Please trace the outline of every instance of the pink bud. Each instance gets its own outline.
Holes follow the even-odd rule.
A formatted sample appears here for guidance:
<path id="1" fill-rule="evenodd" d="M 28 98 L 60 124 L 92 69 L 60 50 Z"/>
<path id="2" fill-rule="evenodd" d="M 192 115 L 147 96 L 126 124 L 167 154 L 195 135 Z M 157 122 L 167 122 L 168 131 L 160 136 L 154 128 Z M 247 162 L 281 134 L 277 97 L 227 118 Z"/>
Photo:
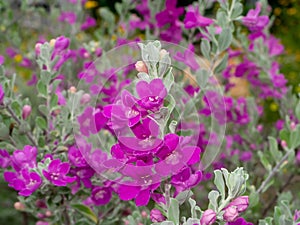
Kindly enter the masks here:
<path id="1" fill-rule="evenodd" d="M 47 217 L 51 217 L 52 216 L 52 212 L 49 210 L 48 209 L 45 213 L 46 218 Z"/>
<path id="2" fill-rule="evenodd" d="M 300 164 L 300 150 L 298 150 L 298 152 L 296 154 L 296 162 L 299 166 Z"/>
<path id="3" fill-rule="evenodd" d="M 69 91 L 74 94 L 77 90 L 76 87 L 72 86 L 69 88 Z"/>
<path id="4" fill-rule="evenodd" d="M 262 126 L 261 124 L 257 126 L 257 131 L 260 132 L 263 130 L 263 124 Z"/>
<path id="5" fill-rule="evenodd" d="M 19 202 L 15 202 L 14 204 L 14 208 L 17 210 L 21 211 L 25 210 L 25 205 L 23 203 Z"/>
<path id="6" fill-rule="evenodd" d="M 213 224 L 216 220 L 216 212 L 215 212 L 211 209 L 207 209 L 203 214 L 200 221 L 201 225 L 209 225 Z"/>
<path id="7" fill-rule="evenodd" d="M 37 43 L 35 46 L 35 53 L 37 56 L 40 55 L 40 48 L 42 44 L 41 43 Z"/>
<path id="8" fill-rule="evenodd" d="M 30 114 L 32 109 L 31 110 L 31 106 L 29 105 L 24 105 L 23 109 L 22 110 L 22 116 L 23 120 L 26 120 Z"/>
<path id="9" fill-rule="evenodd" d="M 283 148 L 287 148 L 287 144 L 285 140 L 281 140 L 281 145 Z"/>
<path id="10" fill-rule="evenodd" d="M 81 104 L 85 104 L 89 102 L 90 102 L 91 98 L 92 97 L 88 94 L 86 93 L 82 95 L 80 102 Z"/>
<path id="11" fill-rule="evenodd" d="M 225 209 L 225 213 L 223 215 L 223 219 L 228 222 L 232 222 L 236 220 L 238 217 L 239 216 L 238 209 L 236 206 L 230 206 Z"/>
<path id="12" fill-rule="evenodd" d="M 142 211 L 141 214 L 141 215 L 143 218 L 147 218 L 148 215 L 146 211 Z"/>
<path id="13" fill-rule="evenodd" d="M 290 127 L 292 131 L 295 130 L 296 127 L 296 123 L 292 121 L 290 125 Z"/>
<path id="14" fill-rule="evenodd" d="M 152 209 L 150 213 L 150 217 L 151 221 L 155 223 L 156 222 L 161 222 L 165 220 L 165 218 L 160 211 L 161 210 L 156 209 Z"/>
<path id="15" fill-rule="evenodd" d="M 159 55 L 160 55 L 160 59 L 161 59 L 166 55 L 169 53 L 164 49 L 161 49 Z"/>
<path id="16" fill-rule="evenodd" d="M 137 61 L 137 63 L 135 65 L 136 70 L 139 72 L 143 72 L 147 73 L 148 71 L 146 65 L 143 61 Z"/>
<path id="17" fill-rule="evenodd" d="M 243 212 L 248 208 L 249 204 L 249 197 L 247 196 L 241 196 L 237 198 L 230 202 L 228 206 L 233 206 L 237 207 L 238 213 Z"/>

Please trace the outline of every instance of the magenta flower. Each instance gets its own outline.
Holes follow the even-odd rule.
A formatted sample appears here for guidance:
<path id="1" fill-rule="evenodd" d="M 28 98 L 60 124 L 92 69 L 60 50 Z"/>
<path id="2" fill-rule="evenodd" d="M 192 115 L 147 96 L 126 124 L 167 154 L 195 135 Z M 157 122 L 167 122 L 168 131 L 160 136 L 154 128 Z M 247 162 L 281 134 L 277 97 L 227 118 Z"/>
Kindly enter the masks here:
<path id="1" fill-rule="evenodd" d="M 105 117 L 104 116 L 102 112 L 97 109 L 96 110 L 91 107 L 87 107 L 83 113 L 79 116 L 78 115 L 77 120 L 80 126 L 80 130 L 81 134 L 85 136 L 89 136 L 91 134 L 89 133 L 95 134 L 97 133 L 105 126 L 108 119 Z"/>
<path id="2" fill-rule="evenodd" d="M 224 225 L 253 225 L 253 223 L 248 222 L 243 218 L 241 217 L 237 219 L 233 222 L 228 222 Z"/>
<path id="3" fill-rule="evenodd" d="M 31 146 L 27 145 L 25 146 L 24 146 L 23 150 L 16 150 L 14 151 L 12 157 L 11 155 L 12 164 L 14 168 L 17 171 L 19 171 L 24 168 L 30 169 L 28 168 L 35 168 L 36 166 L 37 149 L 38 148 Z"/>
<path id="4" fill-rule="evenodd" d="M 19 173 L 15 172 L 12 172 L 8 171 L 4 172 L 4 180 L 10 184 L 8 186 L 13 188 L 18 191 L 19 191 L 19 195 L 25 196 L 29 196 L 30 195 L 36 190 L 39 188 L 42 182 L 41 177 L 35 172 L 31 172 L 27 169 L 22 169 Z"/>
<path id="5" fill-rule="evenodd" d="M 175 59 L 179 61 L 182 62 L 193 70 L 195 71 L 199 69 L 200 68 L 198 63 L 197 62 L 195 58 L 194 47 L 191 43 L 188 47 L 188 49 L 183 52 L 185 53 L 177 52 L 178 53 L 174 56 L 174 60 Z"/>
<path id="6" fill-rule="evenodd" d="M 70 164 L 66 162 L 61 162 L 61 160 L 60 159 L 55 159 L 50 163 L 47 170 L 43 170 L 43 174 L 45 177 L 47 179 L 52 183 L 57 186 L 65 186 L 69 183 L 73 183 L 76 179 L 76 177 L 72 177 L 66 176 L 69 172 L 70 168 Z"/>
<path id="7" fill-rule="evenodd" d="M 184 20 L 184 24 L 186 29 L 189 29 L 197 27 L 204 27 L 208 26 L 213 23 L 213 20 L 209 18 L 205 17 L 204 17 L 200 14 L 199 9 L 196 8 L 198 7 L 190 6 L 189 6 Z"/>
<path id="8" fill-rule="evenodd" d="M 126 185 L 119 185 L 119 187 L 117 190 L 118 195 L 121 200 L 128 201 L 134 199 L 137 206 L 143 206 L 147 205 L 150 199 L 151 194 L 154 190 L 158 188 L 160 184 L 158 183 L 159 184 L 154 184 L 150 185 L 147 187 L 136 186 Z"/>
<path id="9" fill-rule="evenodd" d="M 70 188 L 71 188 L 72 194 L 76 194 L 80 187 L 82 182 L 85 188 L 92 188 L 92 185 L 91 178 L 95 173 L 95 172 L 92 168 L 88 167 L 81 167 L 79 168 L 71 168 L 70 173 L 72 175 L 76 177 L 76 180 L 74 184 L 72 184 Z"/>
<path id="10" fill-rule="evenodd" d="M 0 66 L 4 63 L 5 59 L 4 56 L 0 55 Z"/>
<path id="11" fill-rule="evenodd" d="M 91 198 L 93 202 L 96 206 L 103 205 L 107 204 L 111 200 L 112 194 L 111 188 L 105 187 L 96 187 L 92 189 L 92 194 Z"/>
<path id="12" fill-rule="evenodd" d="M 216 212 L 215 212 L 211 209 L 207 209 L 207 211 L 206 209 L 202 215 L 200 222 L 201 225 L 212 225 L 216 220 Z"/>
<path id="13" fill-rule="evenodd" d="M 28 86 L 32 86 L 36 84 L 37 82 L 37 78 L 36 74 L 32 74 L 32 76 L 30 80 L 28 80 L 27 84 Z"/>
<path id="14" fill-rule="evenodd" d="M 75 13 L 73 12 L 61 12 L 61 14 L 58 19 L 58 20 L 62 22 L 66 22 L 70 24 L 71 25 L 75 24 L 77 17 Z"/>
<path id="15" fill-rule="evenodd" d="M 174 23 L 178 18 L 178 17 L 184 13 L 184 9 L 182 7 L 178 8 L 176 8 L 177 0 L 167 0 L 166 3 L 166 9 L 156 14 L 157 25 L 158 27 L 162 27 L 167 24 L 170 23 Z"/>
<path id="16" fill-rule="evenodd" d="M 23 58 L 22 63 L 21 61 L 20 66 L 27 68 L 31 67 L 32 65 L 32 64 L 31 60 L 27 58 Z"/>
<path id="17" fill-rule="evenodd" d="M 255 9 L 251 9 L 247 14 L 242 20 L 244 25 L 249 28 L 250 31 L 260 31 L 264 29 L 269 22 L 269 20 L 268 16 L 259 16 L 261 9 L 261 3 L 257 3 Z"/>
<path id="18" fill-rule="evenodd" d="M 175 187 L 176 191 L 175 196 L 181 192 L 192 188 L 198 184 L 201 180 L 202 176 L 202 172 L 200 171 L 198 171 L 193 174 L 191 168 L 187 167 L 183 168 L 182 170 L 176 174 L 172 176 L 171 180 L 171 184 Z"/>
<path id="19" fill-rule="evenodd" d="M 72 165 L 76 167 L 84 167 L 88 166 L 87 162 L 86 161 L 82 155 L 79 149 L 75 146 L 71 146 L 68 151 L 68 158 Z"/>
<path id="20" fill-rule="evenodd" d="M 9 153 L 8 154 L 7 150 L 4 150 L 0 149 L 0 168 L 6 168 L 11 165 L 11 161 Z"/>
<path id="21" fill-rule="evenodd" d="M 5 94 L 2 86 L 0 83 L 0 106 L 3 102 Z"/>
<path id="22" fill-rule="evenodd" d="M 69 38 L 63 37 L 65 36 L 61 36 L 57 38 L 56 37 L 54 48 L 52 55 L 52 59 L 57 55 L 59 55 L 65 51 L 69 46 L 70 42 Z"/>
<path id="23" fill-rule="evenodd" d="M 136 86 L 136 89 L 140 99 L 138 102 L 139 105 L 146 110 L 157 111 L 162 104 L 163 100 L 167 95 L 167 91 L 161 79 L 153 79 L 149 84 L 145 81 L 139 81 Z"/>
<path id="24" fill-rule="evenodd" d="M 96 25 L 96 21 L 95 19 L 91 17 L 87 17 L 85 21 L 81 26 L 81 30 L 85 30 L 91 27 L 97 26 Z"/>

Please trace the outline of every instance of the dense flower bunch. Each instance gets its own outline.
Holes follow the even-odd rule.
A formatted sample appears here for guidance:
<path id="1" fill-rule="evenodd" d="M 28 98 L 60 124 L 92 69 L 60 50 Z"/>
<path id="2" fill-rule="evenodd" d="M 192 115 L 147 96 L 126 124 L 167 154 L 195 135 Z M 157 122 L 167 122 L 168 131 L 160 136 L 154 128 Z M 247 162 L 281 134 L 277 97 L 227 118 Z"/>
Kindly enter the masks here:
<path id="1" fill-rule="evenodd" d="M 130 224 L 209 225 L 218 224 L 235 225 L 300 224 L 299 201 L 296 197 L 297 184 L 286 191 L 296 181 L 300 162 L 299 140 L 300 132 L 300 101 L 291 91 L 284 76 L 280 71 L 278 56 L 284 54 L 284 48 L 269 30 L 272 20 L 268 15 L 271 10 L 265 1 L 260 1 L 243 16 L 243 5 L 240 0 L 226 1 L 199 1 L 185 7 L 179 6 L 177 0 L 155 1 L 123 1 L 115 4 L 116 14 L 92 0 L 68 0 L 47 6 L 43 16 L 50 21 L 54 19 L 58 29 L 45 32 L 29 40 L 27 51 L 18 47 L 23 29 L 16 31 L 8 29 L 5 42 L 10 43 L 0 56 L 0 171 L 6 184 L 16 192 L 19 200 L 13 205 L 17 210 L 33 215 L 37 225 L 66 224 Z M 34 6 L 23 4 L 21 9 L 12 9 L 8 3 L 0 2 L 0 10 L 8 15 L 15 12 L 31 13 Z M 279 112 L 273 121 L 265 120 L 268 115 L 267 105 L 269 100 Z M 11 20 L 3 19 L 0 28 L 4 30 Z M 216 15 L 205 15 L 209 9 L 217 9 Z M 27 25 L 20 22 L 19 27 Z M 162 41 L 144 41 L 155 39 Z M 92 8 L 94 13 L 88 13 Z"/>

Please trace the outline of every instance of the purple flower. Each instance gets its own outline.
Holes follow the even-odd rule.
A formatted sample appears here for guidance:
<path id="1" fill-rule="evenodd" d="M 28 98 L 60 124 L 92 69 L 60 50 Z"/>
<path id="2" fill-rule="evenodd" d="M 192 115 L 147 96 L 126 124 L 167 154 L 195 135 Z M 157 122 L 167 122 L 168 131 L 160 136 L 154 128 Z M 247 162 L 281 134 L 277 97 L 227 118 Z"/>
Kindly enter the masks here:
<path id="1" fill-rule="evenodd" d="M 300 222 L 299 219 L 300 221 L 300 210 L 295 210 L 294 217 L 293 219 L 296 223 L 297 221 Z"/>
<path id="2" fill-rule="evenodd" d="M 178 53 L 174 56 L 174 60 L 175 59 L 181 62 L 182 62 L 193 70 L 195 70 L 195 71 L 199 69 L 199 65 L 196 60 L 195 57 L 196 56 L 194 52 L 194 47 L 191 43 L 188 47 L 188 49 L 183 52 L 185 53 L 177 52 Z"/>
<path id="3" fill-rule="evenodd" d="M 15 172 L 12 172 L 8 171 L 4 172 L 4 177 L 5 181 L 9 183 L 8 187 L 9 186 L 13 188 L 18 191 L 19 191 L 19 195 L 25 196 L 29 196 L 30 195 L 36 190 L 39 188 L 42 182 L 41 177 L 35 172 L 31 172 L 27 169 L 22 169 L 19 173 Z"/>
<path id="4" fill-rule="evenodd" d="M 32 64 L 31 60 L 27 58 L 23 58 L 22 62 L 21 62 L 20 66 L 27 68 L 31 67 L 32 65 Z"/>
<path id="5" fill-rule="evenodd" d="M 52 58 L 53 58 L 57 55 L 59 55 L 66 50 L 69 46 L 70 42 L 69 38 L 63 37 L 65 36 L 61 36 L 57 38 L 56 37 L 54 48 L 54 50 L 52 54 Z"/>
<path id="6" fill-rule="evenodd" d="M 207 211 L 206 209 L 202 215 L 200 222 L 201 225 L 212 225 L 216 220 L 216 212 L 215 212 L 211 209 L 207 209 Z"/>
<path id="7" fill-rule="evenodd" d="M 148 204 L 152 191 L 153 191 L 159 187 L 160 183 L 156 184 L 150 185 L 147 187 L 136 186 L 126 185 L 120 185 L 117 191 L 118 194 L 121 200 L 125 200 L 126 201 L 134 199 L 137 206 L 144 206 Z"/>
<path id="8" fill-rule="evenodd" d="M 6 168 L 11 165 L 11 161 L 9 153 L 6 151 L 8 150 L 4 150 L 0 149 L 0 167 L 2 168 Z"/>
<path id="9" fill-rule="evenodd" d="M 28 86 L 32 86 L 36 84 L 37 82 L 37 78 L 36 74 L 32 74 L 32 77 L 31 78 L 27 83 Z"/>
<path id="10" fill-rule="evenodd" d="M 239 160 L 243 161 L 247 162 L 245 161 L 250 161 L 252 159 L 252 155 L 253 155 L 251 151 L 244 151 L 246 152 L 242 152 L 239 158 Z"/>
<path id="11" fill-rule="evenodd" d="M 224 225 L 253 225 L 253 223 L 248 222 L 243 218 L 241 217 L 237 219 L 233 222 L 228 222 Z"/>
<path id="12" fill-rule="evenodd" d="M 4 56 L 0 55 L 0 66 L 4 63 L 5 59 Z"/>
<path id="13" fill-rule="evenodd" d="M 24 168 L 35 168 L 36 166 L 37 149 L 38 148 L 31 146 L 27 145 L 25 146 L 24 146 L 23 150 L 15 150 L 13 153 L 12 158 L 11 156 L 12 164 L 13 166 L 16 171 L 19 171 Z"/>
<path id="14" fill-rule="evenodd" d="M 0 106 L 3 102 L 5 94 L 2 86 L 0 83 Z"/>
<path id="15" fill-rule="evenodd" d="M 184 21 L 185 28 L 188 29 L 198 27 L 204 27 L 208 26 L 213 23 L 213 20 L 209 18 L 203 17 L 200 13 L 198 9 L 198 7 L 190 6 L 189 5 Z"/>
<path id="16" fill-rule="evenodd" d="M 265 40 L 267 47 L 268 45 L 269 51 L 270 56 L 276 56 L 282 54 L 284 51 L 284 46 L 281 44 L 280 44 L 279 40 L 272 35 L 271 34 L 269 38 L 266 42 Z"/>
<path id="17" fill-rule="evenodd" d="M 56 159 L 50 162 L 47 170 L 43 170 L 43 175 L 52 183 L 57 186 L 65 186 L 69 183 L 73 183 L 76 179 L 76 177 L 70 177 L 66 176 L 68 173 L 70 169 L 70 164 L 66 162 L 61 162 L 61 160 L 60 159 Z"/>
<path id="18" fill-rule="evenodd" d="M 156 209 L 152 209 L 150 213 L 150 218 L 153 223 L 161 222 L 165 220 L 166 219 L 165 216 L 164 217 L 160 210 Z"/>
<path id="19" fill-rule="evenodd" d="M 223 215 L 223 219 L 228 222 L 230 222 L 234 221 L 238 218 L 239 214 L 238 209 L 236 206 L 232 205 L 229 205 L 231 206 L 225 208 L 225 211 Z"/>
<path id="20" fill-rule="evenodd" d="M 95 109 L 91 107 L 87 107 L 83 113 L 79 116 L 77 118 L 78 122 L 80 126 L 80 131 L 84 136 L 88 136 L 91 134 L 89 133 L 95 134 L 97 133 L 105 126 L 108 119 L 105 117 L 104 116 L 102 112 L 97 109 L 95 111 Z"/>
<path id="21" fill-rule="evenodd" d="M 71 25 L 75 24 L 77 17 L 75 13 L 73 12 L 61 12 L 61 14 L 58 19 L 60 20 L 58 21 L 65 22 L 66 22 L 70 24 Z"/>
<path id="22" fill-rule="evenodd" d="M 175 187 L 176 191 L 175 196 L 181 192 L 194 187 L 195 186 L 201 181 L 202 176 L 202 172 L 200 171 L 198 171 L 193 174 L 191 168 L 187 167 L 185 167 L 178 173 L 172 176 L 171 180 L 171 184 Z"/>
<path id="23" fill-rule="evenodd" d="M 242 19 L 244 25 L 248 27 L 251 31 L 262 31 L 269 22 L 269 20 L 268 16 L 259 16 L 261 9 L 261 3 L 257 3 L 256 6 L 257 7 L 253 10 L 254 9 L 249 10 L 249 11 L 246 16 Z"/>
<path id="24" fill-rule="evenodd" d="M 95 172 L 92 168 L 88 167 L 82 167 L 80 168 L 71 168 L 70 173 L 72 175 L 76 177 L 76 181 L 75 183 L 71 185 L 71 188 L 72 194 L 76 194 L 79 189 L 81 186 L 81 182 L 82 182 L 85 188 L 92 188 L 92 185 L 91 178 L 94 174 Z"/>
<path id="25" fill-rule="evenodd" d="M 184 10 L 182 7 L 178 8 L 176 8 L 177 0 L 167 0 L 166 3 L 166 9 L 156 14 L 157 25 L 158 27 L 162 27 L 167 24 L 169 23 L 173 23 L 177 20 L 179 16 L 183 14 Z"/>
<path id="26" fill-rule="evenodd" d="M 71 162 L 73 166 L 78 167 L 84 167 L 88 166 L 87 162 L 86 161 L 82 155 L 79 149 L 75 146 L 71 146 L 68 151 L 68 158 L 70 162 Z"/>
<path id="27" fill-rule="evenodd" d="M 140 99 L 138 102 L 139 105 L 145 109 L 148 110 L 156 111 L 162 105 L 163 101 L 167 94 L 167 91 L 161 79 L 153 79 L 149 84 L 145 81 L 139 81 L 136 86 L 136 89 Z"/>
<path id="28" fill-rule="evenodd" d="M 177 21 L 176 21 L 170 25 L 167 29 L 160 32 L 160 38 L 165 41 L 176 43 L 179 43 L 182 39 L 182 30 L 179 22 Z"/>
<path id="29" fill-rule="evenodd" d="M 112 193 L 111 188 L 105 187 L 96 187 L 92 189 L 92 194 L 91 198 L 94 203 L 96 206 L 108 204 L 112 196 Z"/>
<path id="30" fill-rule="evenodd" d="M 97 26 L 96 25 L 96 20 L 93 18 L 88 16 L 85 21 L 81 26 L 81 30 L 85 30 L 91 27 Z"/>

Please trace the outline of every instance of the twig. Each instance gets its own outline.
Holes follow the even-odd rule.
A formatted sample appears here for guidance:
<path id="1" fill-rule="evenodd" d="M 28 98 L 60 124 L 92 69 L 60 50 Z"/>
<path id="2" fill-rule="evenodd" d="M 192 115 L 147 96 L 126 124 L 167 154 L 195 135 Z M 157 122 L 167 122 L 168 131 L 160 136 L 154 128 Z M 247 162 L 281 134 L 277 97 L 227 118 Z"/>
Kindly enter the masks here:
<path id="1" fill-rule="evenodd" d="M 285 183 L 279 190 L 277 195 L 275 195 L 275 196 L 272 200 L 264 210 L 263 213 L 263 217 L 265 217 L 268 211 L 276 201 L 278 197 L 278 194 L 284 191 L 284 190 L 290 183 L 293 178 L 294 178 L 295 174 L 291 174 Z"/>
<path id="2" fill-rule="evenodd" d="M 282 158 L 270 172 L 267 178 L 265 179 L 257 190 L 256 192 L 259 193 L 261 193 L 267 185 L 272 178 L 278 171 L 281 165 L 287 160 L 289 155 L 293 152 L 295 151 L 293 149 L 289 149 L 286 153 Z"/>

